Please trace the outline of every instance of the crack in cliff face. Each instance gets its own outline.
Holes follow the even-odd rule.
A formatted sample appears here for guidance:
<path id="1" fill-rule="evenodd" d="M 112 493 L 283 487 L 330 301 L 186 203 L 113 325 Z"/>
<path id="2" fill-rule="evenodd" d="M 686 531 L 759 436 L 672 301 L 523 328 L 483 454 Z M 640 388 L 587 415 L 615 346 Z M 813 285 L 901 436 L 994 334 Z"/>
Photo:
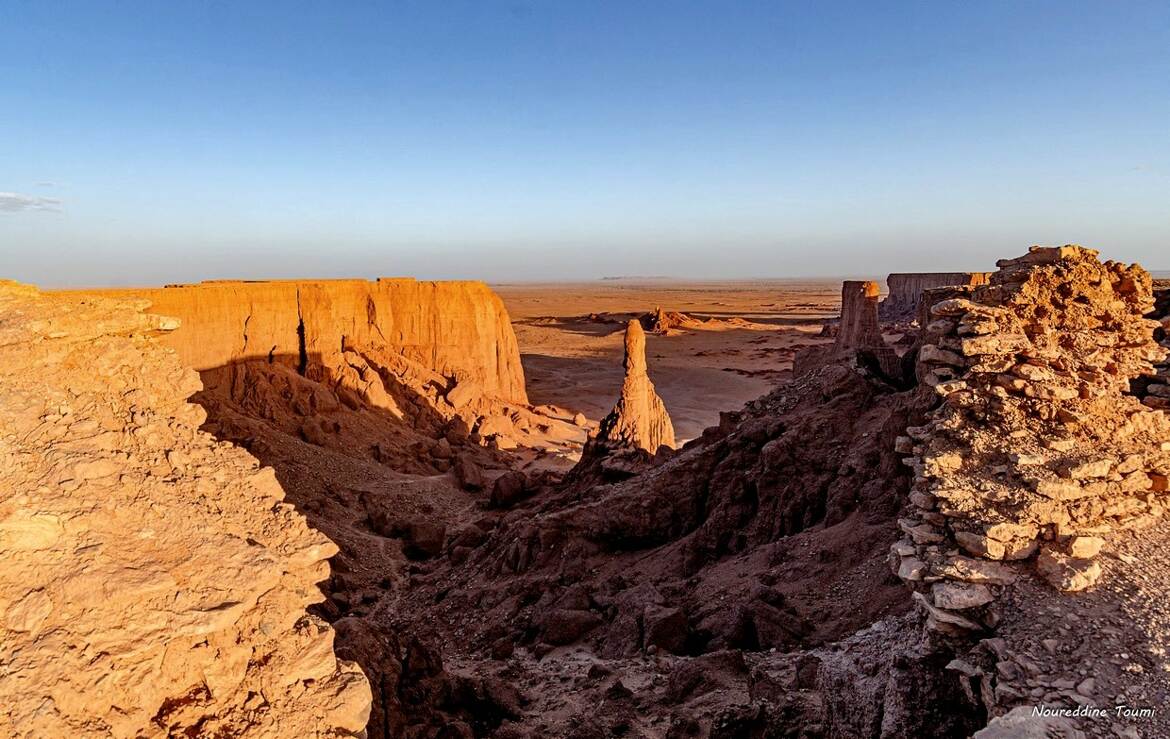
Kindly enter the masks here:
<path id="1" fill-rule="evenodd" d="M 306 374 L 308 366 L 308 356 L 306 346 L 305 326 L 300 297 L 299 287 L 296 292 L 296 299 L 298 322 L 297 328 L 298 346 L 298 372 L 302 377 Z"/>
<path id="2" fill-rule="evenodd" d="M 246 354 L 249 339 L 248 334 L 248 326 L 252 316 L 251 311 L 244 318 L 242 333 L 243 335 L 243 344 L 241 350 L 241 354 Z"/>
<path id="3" fill-rule="evenodd" d="M 385 336 L 378 323 L 377 307 L 374 301 L 371 297 L 367 297 L 366 303 L 367 313 L 367 321 L 368 325 L 374 328 L 383 341 L 387 341 Z"/>

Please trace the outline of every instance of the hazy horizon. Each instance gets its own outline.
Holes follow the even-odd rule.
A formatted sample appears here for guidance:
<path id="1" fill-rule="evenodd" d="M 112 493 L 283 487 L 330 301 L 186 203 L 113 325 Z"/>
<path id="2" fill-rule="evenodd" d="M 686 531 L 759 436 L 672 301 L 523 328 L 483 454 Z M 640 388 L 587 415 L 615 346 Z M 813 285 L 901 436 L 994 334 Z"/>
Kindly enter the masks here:
<path id="1" fill-rule="evenodd" d="M 1170 6 L 1164 3 L 780 4 L 597 4 L 479 3 L 328 6 L 308 3 L 7 4 L 0 11 L 6 78 L 0 94 L 0 276 L 49 287 L 157 284 L 231 278 L 408 276 L 505 282 L 590 280 L 612 275 L 663 274 L 679 280 L 816 278 L 912 271 L 985 271 L 1034 244 L 1078 243 L 1158 272 L 1170 267 Z"/>

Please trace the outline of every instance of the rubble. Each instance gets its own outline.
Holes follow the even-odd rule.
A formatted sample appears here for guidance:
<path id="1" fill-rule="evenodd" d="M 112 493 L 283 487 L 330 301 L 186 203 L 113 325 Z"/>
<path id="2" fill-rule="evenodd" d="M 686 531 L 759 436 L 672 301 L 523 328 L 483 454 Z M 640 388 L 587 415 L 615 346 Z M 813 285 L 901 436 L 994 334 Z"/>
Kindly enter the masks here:
<path id="1" fill-rule="evenodd" d="M 899 445 L 915 475 L 909 516 L 901 526 L 906 535 L 892 556 L 893 569 L 914 590 L 940 635 L 972 640 L 992 630 L 1004 615 L 999 601 L 1005 585 L 1032 573 L 1062 592 L 1091 589 L 1103 574 L 1097 559 L 1110 533 L 1146 525 L 1164 514 L 1168 496 L 1157 481 L 1170 469 L 1170 420 L 1129 394 L 1131 380 L 1150 374 L 1167 353 L 1153 339 L 1156 322 L 1144 317 L 1152 307 L 1149 275 L 1139 267 L 1097 260 L 1097 252 L 1075 246 L 1050 248 L 1034 247 L 1020 259 L 1001 260 L 989 283 L 945 300 L 935 291 L 917 360 L 920 392 L 936 395 L 938 404 L 925 426 L 909 429 Z M 992 567 L 999 572 L 976 597 L 955 597 L 954 586 L 984 579 L 973 575 Z"/>

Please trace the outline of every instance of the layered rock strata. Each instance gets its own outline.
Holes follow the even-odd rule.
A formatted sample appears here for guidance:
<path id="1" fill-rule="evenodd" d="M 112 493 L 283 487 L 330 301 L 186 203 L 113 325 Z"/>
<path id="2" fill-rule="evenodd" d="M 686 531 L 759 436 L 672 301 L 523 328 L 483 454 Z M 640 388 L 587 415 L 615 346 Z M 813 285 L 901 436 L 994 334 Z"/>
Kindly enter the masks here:
<path id="1" fill-rule="evenodd" d="M 407 279 L 376 280 L 219 281 L 152 289 L 105 290 L 63 293 L 73 297 L 98 296 L 148 300 L 155 312 L 180 318 L 180 327 L 161 339 L 186 365 L 199 370 L 205 389 L 194 398 L 209 412 L 208 429 L 267 460 L 267 426 L 319 446 L 411 474 L 454 473 L 460 484 L 476 489 L 484 484 L 478 469 L 495 463 L 493 452 L 521 447 L 579 449 L 585 434 L 568 419 L 528 407 L 519 351 L 506 309 L 496 295 L 480 282 L 423 282 Z"/>
<path id="2" fill-rule="evenodd" d="M 975 635 L 994 627 L 998 620 L 996 603 L 1002 589 L 1030 571 L 1064 592 L 1092 587 L 1102 570 L 1095 560 L 1108 534 L 1162 516 L 1167 500 L 1167 475 L 1170 471 L 1170 420 L 1127 393 L 1131 379 L 1149 373 L 1166 352 L 1153 341 L 1154 322 L 1143 317 L 1151 308 L 1150 277 L 1140 266 L 1098 261 L 1095 251 L 1069 246 L 1034 249 L 1021 258 L 1000 261 L 988 285 L 975 288 L 969 299 L 954 298 L 934 303 L 918 355 L 918 373 L 926 389 L 942 398 L 927 424 L 910 428 L 897 444 L 915 473 L 911 512 L 898 523 L 905 537 L 892 548 L 897 575 L 912 586 L 934 632 L 957 636 Z"/>
<path id="3" fill-rule="evenodd" d="M 400 278 L 381 278 L 377 280 L 216 281 L 149 289 L 86 291 L 90 295 L 149 299 L 153 312 L 178 318 L 182 326 L 162 341 L 176 350 L 185 365 L 201 371 L 251 360 L 278 360 L 296 366 L 357 347 L 384 351 L 485 394 L 516 403 L 528 402 L 518 347 L 504 303 L 483 282 L 437 282 Z"/>
<path id="4" fill-rule="evenodd" d="M 842 283 L 841 316 L 833 344 L 808 348 L 798 353 L 794 359 L 793 372 L 796 377 L 803 376 L 826 364 L 852 360 L 880 375 L 890 378 L 900 378 L 902 373 L 899 358 L 894 348 L 884 341 L 878 319 L 878 305 L 880 289 L 877 283 L 872 281 L 846 281 Z"/>
<path id="5" fill-rule="evenodd" d="M 940 272 L 936 273 L 891 273 L 887 278 L 888 295 L 879 308 L 881 321 L 900 321 L 913 319 L 917 311 L 923 292 L 935 288 L 954 286 L 963 286 L 974 287 L 988 282 L 991 273 L 975 272 Z"/>
<path id="6" fill-rule="evenodd" d="M 145 302 L 78 296 L 50 296 L 10 283 L 0 286 L 0 641 L 0 734 L 13 737 L 82 736 L 341 736 L 363 731 L 370 707 L 370 688 L 358 667 L 334 658 L 332 628 L 304 610 L 323 598 L 315 585 L 329 575 L 327 559 L 338 549 L 289 505 L 272 472 L 242 450 L 199 431 L 205 412 L 185 399 L 200 388 L 199 378 L 159 341 L 180 326 L 175 319 L 142 313 Z"/>
<path id="7" fill-rule="evenodd" d="M 625 372 L 620 396 L 612 411 L 601 421 L 595 442 L 608 449 L 640 449 L 654 454 L 662 446 L 673 448 L 676 442 L 672 423 L 664 403 L 657 394 L 648 374 L 645 354 L 646 342 L 645 333 L 638 319 L 628 321 L 625 334 L 623 364 Z"/>

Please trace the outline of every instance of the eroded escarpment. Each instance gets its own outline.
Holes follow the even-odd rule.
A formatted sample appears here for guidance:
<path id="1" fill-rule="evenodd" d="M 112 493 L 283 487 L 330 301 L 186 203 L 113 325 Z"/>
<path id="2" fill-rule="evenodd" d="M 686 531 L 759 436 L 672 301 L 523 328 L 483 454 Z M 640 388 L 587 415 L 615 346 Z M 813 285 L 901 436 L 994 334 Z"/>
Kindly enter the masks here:
<path id="1" fill-rule="evenodd" d="M 175 320 L 143 313 L 145 302 L 43 294 L 8 282 L 0 288 L 0 629 L 4 646 L 0 659 L 0 733 L 9 736 L 336 736 L 361 732 L 369 715 L 370 687 L 357 665 L 335 659 L 333 629 L 305 609 L 322 598 L 316 584 L 328 576 L 327 560 L 338 549 L 289 505 L 271 472 L 246 453 L 199 430 L 206 414 L 186 399 L 199 388 L 199 377 L 160 344 L 159 336 L 175 329 Z"/>
<path id="2" fill-rule="evenodd" d="M 793 371 L 794 377 L 800 377 L 828 364 L 850 362 L 866 366 L 871 372 L 897 384 L 902 382 L 904 373 L 901 360 L 895 349 L 884 340 L 879 322 L 879 303 L 880 289 L 875 281 L 846 281 L 842 283 L 840 320 L 836 326 L 834 342 L 830 345 L 812 347 L 801 350 L 794 356 Z"/>
<path id="3" fill-rule="evenodd" d="M 888 296 L 880 303 L 880 317 L 882 321 L 896 322 L 913 320 L 917 313 L 921 297 L 925 291 L 936 288 L 957 286 L 964 287 L 973 287 L 987 283 L 991 273 L 981 272 L 934 272 L 932 273 L 890 273 L 887 278 Z"/>
<path id="4" fill-rule="evenodd" d="M 461 483 L 476 488 L 483 486 L 482 468 L 502 465 L 500 451 L 521 447 L 569 453 L 584 440 L 584 432 L 571 422 L 574 414 L 558 408 L 529 408 L 516 340 L 504 305 L 483 283 L 383 280 L 217 281 L 152 289 L 107 290 L 77 294 L 134 297 L 150 301 L 152 311 L 178 318 L 181 326 L 163 339 L 185 364 L 199 370 L 205 388 L 195 399 L 209 412 L 209 431 L 246 446 L 267 462 L 273 434 L 295 436 L 313 445 L 410 474 L 454 473 Z"/>
<path id="5" fill-rule="evenodd" d="M 85 291 L 81 294 L 148 299 L 154 312 L 178 318 L 182 326 L 163 341 L 175 349 L 186 366 L 203 371 L 246 361 L 279 357 L 294 358 L 294 363 L 343 352 L 350 347 L 389 347 L 406 360 L 458 382 L 474 383 L 484 394 L 523 404 L 527 399 L 516 340 L 502 302 L 484 283 L 418 281 L 406 278 L 383 278 L 376 280 L 215 281 L 155 288 Z"/>

